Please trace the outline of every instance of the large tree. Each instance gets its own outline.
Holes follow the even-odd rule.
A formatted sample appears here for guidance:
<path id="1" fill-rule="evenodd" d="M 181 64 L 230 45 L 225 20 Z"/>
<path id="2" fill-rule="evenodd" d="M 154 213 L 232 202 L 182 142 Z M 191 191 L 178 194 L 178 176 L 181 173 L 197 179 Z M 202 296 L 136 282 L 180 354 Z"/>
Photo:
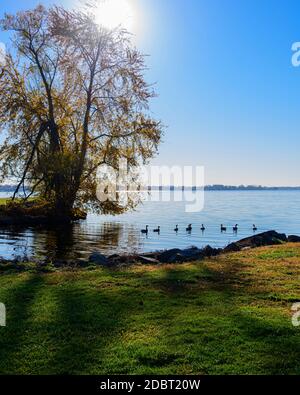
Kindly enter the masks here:
<path id="1" fill-rule="evenodd" d="M 19 12 L 15 15 L 6 15 L 1 22 L 2 29 L 12 32 L 11 48 L 7 49 L 5 61 L 0 64 L 0 128 L 5 137 L 0 153 L 3 178 L 13 178 L 18 180 L 16 195 L 20 189 L 30 188 L 30 194 L 36 191 L 51 203 L 57 215 L 68 216 L 75 205 L 82 207 L 89 205 L 102 212 L 117 213 L 127 209 L 116 202 L 99 202 L 96 196 L 97 180 L 96 174 L 98 166 L 105 164 L 117 169 L 119 158 L 126 158 L 129 169 L 149 160 L 155 153 L 161 138 L 161 125 L 149 115 L 148 101 L 155 95 L 144 79 L 145 66 L 144 57 L 132 45 L 128 33 L 121 29 L 108 30 L 97 25 L 90 11 L 70 11 L 60 7 L 46 8 L 41 5 L 32 10 Z"/>

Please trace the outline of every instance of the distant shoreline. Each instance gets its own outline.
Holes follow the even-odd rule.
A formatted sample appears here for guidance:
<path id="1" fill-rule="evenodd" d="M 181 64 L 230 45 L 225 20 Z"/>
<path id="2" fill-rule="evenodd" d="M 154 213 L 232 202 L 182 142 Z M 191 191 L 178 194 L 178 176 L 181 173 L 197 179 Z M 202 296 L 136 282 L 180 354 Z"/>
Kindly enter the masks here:
<path id="1" fill-rule="evenodd" d="M 195 190 L 214 191 L 269 191 L 267 190 L 274 191 L 300 190 L 300 186 L 291 187 L 279 186 L 270 187 L 264 186 L 256 186 L 248 185 L 246 186 L 242 185 L 238 186 L 222 185 L 207 185 L 203 187 L 193 187 L 183 186 L 179 187 L 171 186 L 148 186 L 148 190 L 153 191 L 173 191 L 188 190 L 192 190 L 197 191 Z"/>
<path id="2" fill-rule="evenodd" d="M 189 190 L 195 191 L 199 190 L 210 191 L 285 191 L 296 190 L 294 191 L 300 190 L 300 186 L 265 186 L 247 185 L 243 185 L 235 186 L 229 185 L 215 184 L 213 185 L 205 185 L 203 189 L 203 187 L 178 186 L 151 186 L 145 187 L 145 190 L 152 191 L 178 191 Z M 6 184 L 4 185 L 0 185 L 0 192 L 14 192 L 17 186 L 11 185 Z M 27 192 L 29 190 L 26 188 Z"/>

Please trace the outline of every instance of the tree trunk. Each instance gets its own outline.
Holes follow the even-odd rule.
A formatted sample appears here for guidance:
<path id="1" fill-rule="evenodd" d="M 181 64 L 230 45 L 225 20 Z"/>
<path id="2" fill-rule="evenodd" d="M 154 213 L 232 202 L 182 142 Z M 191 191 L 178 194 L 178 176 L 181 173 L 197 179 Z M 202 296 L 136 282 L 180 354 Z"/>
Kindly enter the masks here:
<path id="1" fill-rule="evenodd" d="M 71 201 L 61 197 L 57 197 L 55 203 L 54 208 L 53 217 L 59 221 L 70 221 L 73 219 L 73 215 L 72 210 L 73 212 L 74 201 Z"/>

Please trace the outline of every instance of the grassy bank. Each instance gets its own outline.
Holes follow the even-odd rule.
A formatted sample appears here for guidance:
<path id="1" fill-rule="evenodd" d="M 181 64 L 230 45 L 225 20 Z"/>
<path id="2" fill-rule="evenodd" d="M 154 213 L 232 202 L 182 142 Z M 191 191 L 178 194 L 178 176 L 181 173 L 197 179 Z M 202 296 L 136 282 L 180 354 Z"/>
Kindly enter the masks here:
<path id="1" fill-rule="evenodd" d="M 11 197 L 3 197 L 1 198 L 0 199 L 0 205 L 4 205 L 8 202 L 12 200 Z M 29 201 L 33 201 L 34 199 L 35 198 L 31 197 L 27 200 Z M 21 201 L 21 199 L 16 198 L 16 202 Z"/>
<path id="2" fill-rule="evenodd" d="M 0 198 L 0 205 L 4 205 L 12 198 Z"/>
<path id="3" fill-rule="evenodd" d="M 300 299 L 300 244 L 287 244 L 282 246 L 267 247 L 222 256 L 201 262 L 179 265 L 166 265 L 158 267 L 140 266 L 112 271 L 104 269 L 64 271 L 42 274 L 34 272 L 0 274 L 0 301 L 7 305 L 7 327 L 0 328 L 0 373 L 51 374 L 147 373 L 256 374 L 300 374 L 300 327 L 293 327 L 291 323 L 291 304 Z"/>

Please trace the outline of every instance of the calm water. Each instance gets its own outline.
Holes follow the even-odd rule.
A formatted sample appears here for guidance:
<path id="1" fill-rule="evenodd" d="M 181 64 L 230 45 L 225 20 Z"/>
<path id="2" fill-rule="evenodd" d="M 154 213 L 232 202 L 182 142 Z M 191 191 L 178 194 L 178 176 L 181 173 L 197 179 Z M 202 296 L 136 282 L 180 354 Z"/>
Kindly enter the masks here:
<path id="1" fill-rule="evenodd" d="M 92 252 L 97 250 L 107 254 L 118 253 L 150 251 L 176 247 L 182 248 L 194 245 L 200 247 L 210 244 L 215 247 L 222 247 L 235 240 L 253 234 L 252 223 L 257 224 L 259 232 L 272 229 L 290 234 L 300 235 L 300 191 L 206 191 L 205 196 L 205 206 L 203 211 L 195 213 L 185 213 L 185 202 L 172 201 L 168 202 L 145 201 L 136 212 L 128 213 L 122 216 L 100 216 L 89 214 L 87 220 L 68 227 L 48 230 L 34 229 L 17 230 L 0 229 L 0 256 L 7 259 L 19 257 L 54 258 L 64 259 L 85 258 Z M 141 234 L 140 229 L 144 227 L 149 224 L 150 229 L 148 237 Z M 185 229 L 188 223 L 193 223 L 193 230 L 191 234 L 186 233 Z M 153 233 L 152 229 L 158 225 L 162 226 L 160 235 Z M 220 227 L 221 222 L 228 227 L 227 233 L 220 233 Z M 239 231 L 236 235 L 232 231 L 232 226 L 239 223 Z M 181 192 L 177 191 L 172 194 L 172 198 L 177 199 L 181 197 Z M 178 235 L 173 230 L 176 224 L 180 225 Z M 200 232 L 202 222 L 206 228 L 206 232 Z"/>

